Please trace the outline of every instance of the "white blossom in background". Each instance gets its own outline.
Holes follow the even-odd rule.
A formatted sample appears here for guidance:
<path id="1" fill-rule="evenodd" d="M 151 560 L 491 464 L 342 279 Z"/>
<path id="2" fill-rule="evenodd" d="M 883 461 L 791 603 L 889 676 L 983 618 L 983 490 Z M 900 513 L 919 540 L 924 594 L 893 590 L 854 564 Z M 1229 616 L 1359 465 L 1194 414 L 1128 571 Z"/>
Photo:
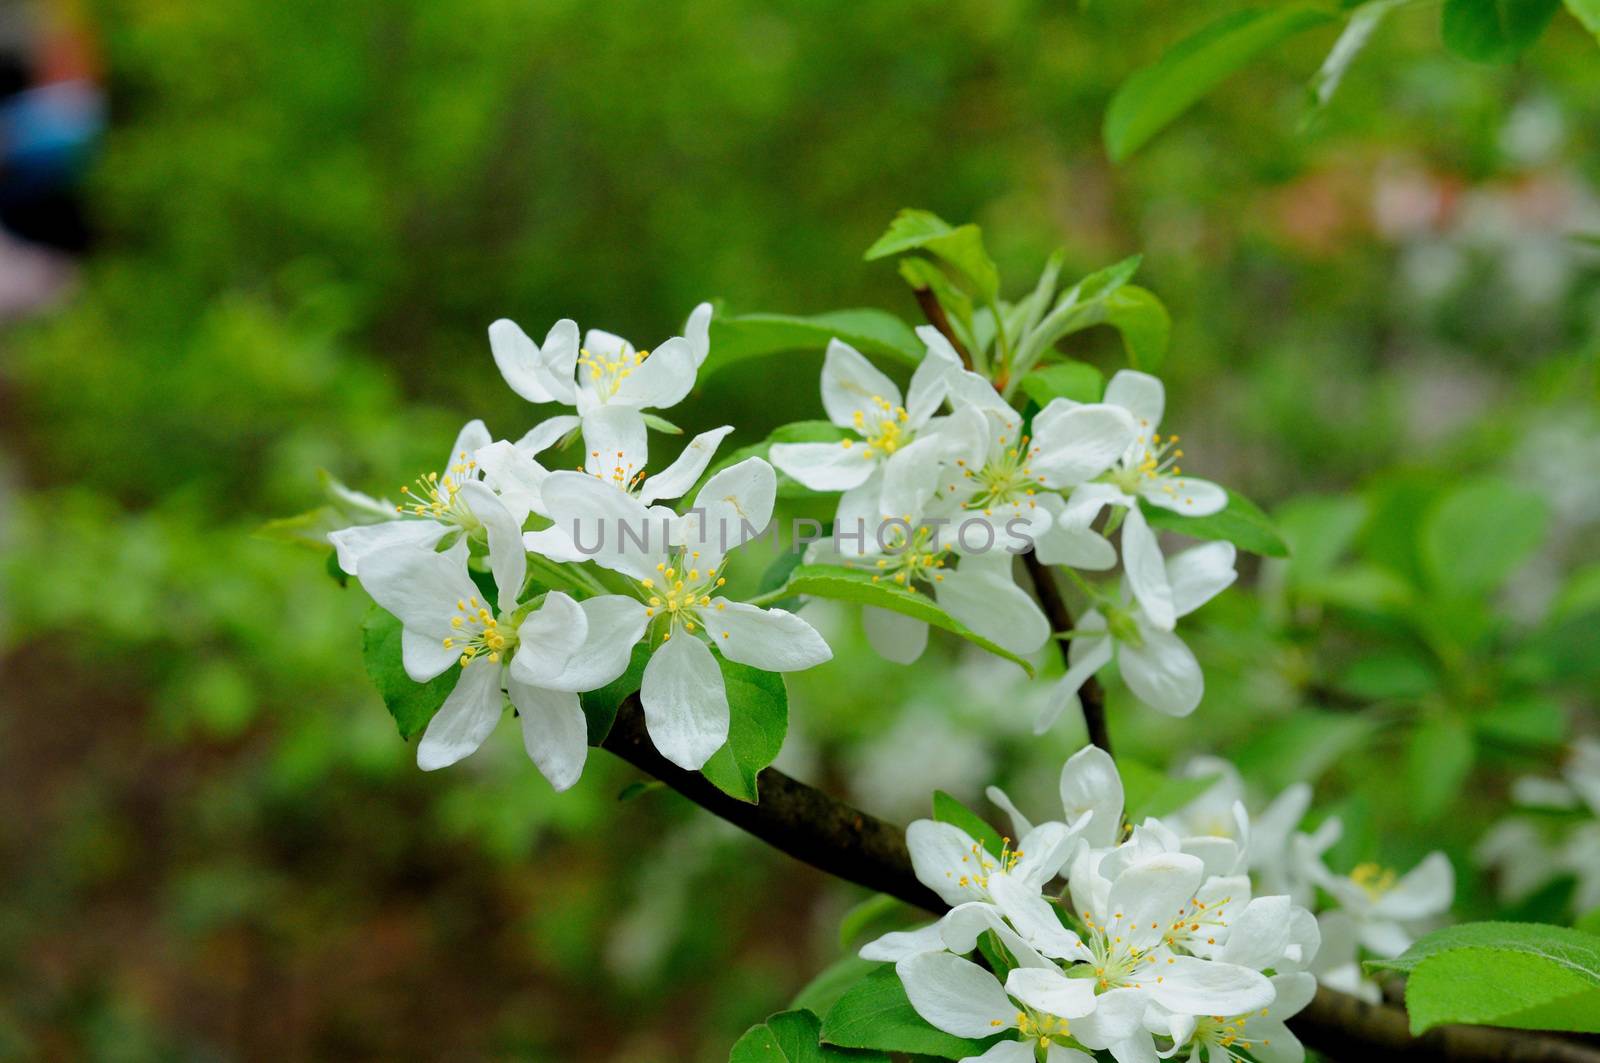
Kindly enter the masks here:
<path id="1" fill-rule="evenodd" d="M 1419 937 L 1436 926 L 1448 913 L 1454 899 L 1455 883 L 1453 866 L 1442 852 L 1431 853 L 1404 875 L 1375 863 L 1361 863 L 1345 876 L 1328 870 L 1322 856 L 1338 839 L 1342 828 L 1337 817 L 1328 819 L 1313 834 L 1296 836 L 1296 856 L 1307 879 L 1332 897 L 1338 910 L 1351 919 L 1358 943 L 1378 957 L 1391 958 L 1405 951 Z"/>
<path id="2" fill-rule="evenodd" d="M 721 595 L 725 555 L 748 535 L 759 535 L 770 522 L 776 494 L 776 476 L 770 464 L 752 457 L 711 476 L 683 517 L 662 506 L 652 506 L 589 473 L 554 472 L 543 482 L 542 495 L 550 517 L 586 558 L 631 580 L 631 596 L 622 596 L 616 623 L 603 634 L 610 652 L 626 661 L 634 644 L 644 637 L 652 652 L 644 671 L 640 697 L 651 739 L 663 755 L 685 769 L 697 770 L 727 741 L 730 713 L 723 676 L 711 646 L 726 659 L 772 672 L 800 671 L 831 659 L 831 649 L 808 623 L 787 611 L 732 601 Z"/>
<path id="3" fill-rule="evenodd" d="M 1509 816 L 1492 826 L 1473 851 L 1474 862 L 1494 873 L 1499 896 L 1507 903 L 1517 903 L 1558 878 L 1572 878 L 1574 885 L 1570 908 L 1577 917 L 1600 908 L 1600 741 L 1585 737 L 1576 741 L 1563 765 L 1560 779 L 1527 777 L 1516 780 L 1512 789 L 1513 802 L 1524 810 L 1543 810 L 1546 814 L 1537 820 L 1526 814 Z"/>
<path id="4" fill-rule="evenodd" d="M 494 360 L 506 382 L 519 395 L 532 403 L 555 403 L 576 409 L 576 416 L 551 420 L 564 433 L 581 425 L 587 448 L 586 468 L 597 475 L 610 475 L 621 457 L 645 454 L 647 423 L 644 410 L 672 408 L 687 396 L 708 353 L 709 304 L 700 304 L 690 316 L 684 335 L 668 339 L 653 351 L 640 350 L 619 336 L 595 328 L 588 331 L 580 345 L 578 325 L 566 318 L 551 327 L 542 345 L 535 343 L 517 324 L 503 318 L 490 325 L 489 336 Z"/>
<path id="5" fill-rule="evenodd" d="M 1267 1063 L 1295 1063 L 1304 1052 L 1283 1022 L 1308 1004 L 1317 985 L 1309 972 L 1321 938 L 1313 916 L 1284 896 L 1251 896 L 1243 843 L 1189 847 L 1190 840 L 1157 818 L 1124 832 L 1122 783 L 1108 754 L 1091 746 L 1069 759 L 1060 776 L 1064 819 L 1034 827 L 1001 791 L 990 790 L 990 797 L 1011 814 L 1021 852 L 992 853 L 953 825 L 921 821 L 907 831 L 917 877 L 954 907 L 935 925 L 885 935 L 862 949 L 862 957 L 893 962 L 913 1008 L 930 1024 L 957 1037 L 982 1038 L 1008 1033 L 976 1061 L 1082 1060 L 1087 1051 L 1107 1051 L 1120 1063 L 1147 1063 L 1158 1058 L 1238 1058 L 1241 1051 Z M 998 974 L 964 958 L 987 931 L 999 939 L 1012 966 Z M 1062 870 L 1068 879 L 1064 893 L 1050 881 Z"/>

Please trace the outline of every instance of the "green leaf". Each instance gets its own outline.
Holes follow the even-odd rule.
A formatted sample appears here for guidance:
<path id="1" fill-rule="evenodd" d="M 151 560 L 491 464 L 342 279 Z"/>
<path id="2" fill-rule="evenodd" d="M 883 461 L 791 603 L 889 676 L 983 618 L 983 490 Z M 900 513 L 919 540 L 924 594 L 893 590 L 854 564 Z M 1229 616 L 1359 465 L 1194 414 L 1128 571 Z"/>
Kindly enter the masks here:
<path id="1" fill-rule="evenodd" d="M 1119 758 L 1117 765 L 1124 788 L 1125 817 L 1131 822 L 1138 822 L 1147 817 L 1167 815 L 1185 806 L 1209 790 L 1220 779 L 1219 775 L 1173 777 L 1142 763 L 1125 758 Z"/>
<path id="2" fill-rule="evenodd" d="M 873 894 L 848 910 L 841 920 L 839 930 L 839 941 L 841 948 L 849 949 L 859 941 L 898 929 L 920 920 L 926 922 L 926 915 L 911 908 L 903 902 L 885 894 Z"/>
<path id="3" fill-rule="evenodd" d="M 829 1011 L 822 1021 L 821 1039 L 838 1046 L 936 1056 L 952 1060 L 979 1055 L 998 1038 L 979 1041 L 955 1037 L 931 1026 L 913 1008 L 893 967 L 882 966 L 846 992 Z"/>
<path id="4" fill-rule="evenodd" d="M 955 797 L 941 790 L 936 790 L 933 795 L 933 818 L 937 821 L 957 826 L 997 858 L 1005 847 L 1002 837 L 996 829 Z"/>
<path id="5" fill-rule="evenodd" d="M 454 688 L 462 669 L 453 665 L 440 675 L 426 683 L 417 683 L 407 675 L 402 660 L 402 623 L 391 614 L 375 604 L 369 608 L 362 626 L 362 645 L 365 668 L 394 719 L 402 738 L 409 739 L 423 730 Z"/>
<path id="6" fill-rule="evenodd" d="M 633 647 L 628 668 L 622 675 L 605 686 L 579 695 L 580 705 L 585 716 L 588 734 L 588 743 L 592 746 L 599 746 L 608 735 L 621 702 L 640 689 L 644 670 L 650 656 L 650 647 L 642 642 Z"/>
<path id="7" fill-rule="evenodd" d="M 1544 540 L 1548 514 L 1546 503 L 1540 495 L 1500 479 L 1488 478 L 1469 482 L 1447 493 L 1431 508 L 1420 531 L 1419 548 L 1422 564 L 1431 586 L 1450 594 L 1479 595 L 1498 587 Z"/>
<path id="8" fill-rule="evenodd" d="M 717 659 L 724 681 L 730 709 L 729 741 L 704 764 L 702 772 L 717 787 L 737 799 L 753 803 L 758 800 L 757 775 L 770 764 L 780 751 L 786 734 L 788 705 L 785 685 L 781 675 L 727 660 L 719 655 Z"/>
<path id="9" fill-rule="evenodd" d="M 866 355 L 882 357 L 906 365 L 918 365 L 926 350 L 908 325 L 896 316 L 876 308 L 842 310 L 810 316 L 759 314 L 713 317 L 710 328 L 710 354 L 704 369 L 708 373 L 749 358 L 795 350 L 823 350 L 832 338 L 841 340 Z"/>
<path id="10" fill-rule="evenodd" d="M 321 551 L 329 548 L 328 532 L 350 527 L 351 521 L 330 504 L 289 517 L 275 519 L 259 525 L 252 533 L 253 538 L 311 548 Z"/>
<path id="11" fill-rule="evenodd" d="M 1439 690 L 1441 679 L 1432 664 L 1418 653 L 1399 646 L 1385 646 L 1357 659 L 1340 669 L 1332 679 L 1332 686 L 1341 692 L 1361 700 L 1415 699 Z"/>
<path id="12" fill-rule="evenodd" d="M 1600 936 L 1600 908 L 1595 908 L 1579 918 L 1574 925 L 1576 930 L 1593 935 Z"/>
<path id="13" fill-rule="evenodd" d="M 1517 746 L 1554 746 L 1563 743 L 1567 732 L 1567 720 L 1565 711 L 1560 703 L 1552 699 L 1530 696 L 1500 704 L 1476 717 L 1473 723 L 1479 735 L 1489 740 Z"/>
<path id="14" fill-rule="evenodd" d="M 1583 24 L 1585 28 L 1600 39 L 1600 0 L 1565 0 L 1565 5 L 1568 11 Z M 1600 238 L 1592 237 L 1589 239 L 1600 241 Z"/>
<path id="15" fill-rule="evenodd" d="M 662 417 L 650 412 L 644 412 L 640 415 L 647 427 L 668 434 L 679 435 L 683 434 L 683 429 Z"/>
<path id="16" fill-rule="evenodd" d="M 1366 519 L 1366 505 L 1360 497 L 1345 495 L 1323 496 L 1307 495 L 1295 498 L 1277 508 L 1273 516 L 1276 525 L 1291 551 L 1290 576 L 1297 583 L 1311 582 L 1326 576 L 1349 550 Z"/>
<path id="17" fill-rule="evenodd" d="M 1080 361 L 1066 361 L 1034 370 L 1021 379 L 1020 388 L 1029 398 L 1042 408 L 1058 397 L 1081 403 L 1092 403 L 1100 401 L 1104 388 L 1104 376 L 1095 366 Z"/>
<path id="18" fill-rule="evenodd" d="M 657 780 L 635 780 L 624 786 L 617 795 L 617 801 L 620 803 L 634 800 L 647 794 L 664 788 L 666 785 Z"/>
<path id="19" fill-rule="evenodd" d="M 1200 539 L 1229 541 L 1241 549 L 1264 556 L 1288 557 L 1288 548 L 1268 516 L 1251 501 L 1230 489 L 1227 493 L 1230 500 L 1224 509 L 1209 516 L 1191 517 L 1145 503 L 1141 507 L 1150 525 Z"/>
<path id="20" fill-rule="evenodd" d="M 1035 672 L 1030 662 L 971 630 L 944 610 L 927 594 L 905 590 L 885 582 L 874 582 L 869 572 L 832 565 L 801 565 L 792 574 L 786 586 L 787 592 L 875 606 L 917 619 L 967 640 L 991 653 L 1017 663 L 1031 677 Z"/>
<path id="21" fill-rule="evenodd" d="M 1153 64 L 1137 72 L 1119 87 L 1107 111 L 1103 134 L 1112 161 L 1121 162 L 1230 75 L 1273 46 L 1305 30 L 1330 21 L 1332 16 L 1317 8 L 1300 4 L 1268 9 L 1250 9 L 1230 14 L 1173 46 Z"/>
<path id="22" fill-rule="evenodd" d="M 1396 959 L 1367 962 L 1367 968 L 1408 972 L 1406 1002 L 1414 1034 L 1441 1024 L 1456 1022 L 1591 1033 L 1600 1032 L 1600 937 L 1574 929 L 1540 924 L 1489 922 L 1456 925 L 1426 936 Z"/>
<path id="23" fill-rule="evenodd" d="M 1064 292 L 1041 322 L 1020 341 L 1014 363 L 1020 372 L 1031 370 L 1052 347 L 1066 336 L 1103 323 L 1119 329 L 1132 366 L 1154 372 L 1164 359 L 1170 333 L 1170 317 L 1158 298 L 1148 291 L 1128 283 L 1142 260 L 1136 255 L 1087 276 Z"/>
<path id="24" fill-rule="evenodd" d="M 1359 714 L 1326 712 L 1303 707 L 1283 719 L 1265 724 L 1237 753 L 1234 759 L 1245 775 L 1276 791 L 1297 781 L 1314 781 L 1344 755 L 1361 746 L 1375 725 L 1371 719 Z"/>
<path id="25" fill-rule="evenodd" d="M 728 1063 L 888 1063 L 888 1057 L 882 1053 L 853 1051 L 821 1045 L 819 1039 L 821 1025 L 816 1015 L 806 1010 L 792 1010 L 772 1015 L 762 1024 L 752 1027 L 733 1046 Z"/>
<path id="26" fill-rule="evenodd" d="M 1107 295 L 1104 301 L 1105 321 L 1121 333 L 1130 364 L 1133 368 L 1152 373 L 1158 372 L 1163 364 L 1170 340 L 1171 319 L 1163 303 L 1152 292 L 1135 285 L 1127 285 Z"/>
<path id="27" fill-rule="evenodd" d="M 929 211 L 905 208 L 896 216 L 883 236 L 869 248 L 864 257 L 869 261 L 913 250 L 924 250 L 940 258 L 967 278 L 981 299 L 991 302 L 998 298 L 999 281 L 997 269 L 984 246 L 981 230 L 975 223 L 953 227 Z"/>
<path id="28" fill-rule="evenodd" d="M 826 967 L 801 989 L 790 1003 L 792 1009 L 806 1009 L 818 1014 L 826 1014 L 849 989 L 882 965 L 877 961 L 866 960 L 854 955 L 849 955 L 838 960 Z"/>
<path id="29" fill-rule="evenodd" d="M 1424 722 L 1412 732 L 1407 758 L 1408 789 L 1412 799 L 1410 810 L 1420 822 L 1428 822 L 1436 818 L 1458 798 L 1470 772 L 1474 760 L 1475 746 L 1470 729 L 1457 717 L 1441 716 Z"/>
<path id="30" fill-rule="evenodd" d="M 942 307 L 960 345 L 969 353 L 984 350 L 986 346 L 980 341 L 972 299 L 956 286 L 936 264 L 925 259 L 912 257 L 900 260 L 898 270 L 902 277 L 914 291 L 932 291 L 938 304 Z"/>
<path id="31" fill-rule="evenodd" d="M 1505 63 L 1514 59 L 1538 39 L 1560 5 L 1560 0 L 1445 0 L 1441 22 L 1441 34 L 1446 47 L 1459 56 L 1482 63 Z"/>
<path id="32" fill-rule="evenodd" d="M 1308 86 L 1311 108 L 1304 119 L 1307 124 L 1313 123 L 1335 94 L 1350 66 L 1365 48 L 1375 31 L 1390 11 L 1411 0 L 1370 0 L 1361 4 L 1352 11 L 1346 26 Z"/>

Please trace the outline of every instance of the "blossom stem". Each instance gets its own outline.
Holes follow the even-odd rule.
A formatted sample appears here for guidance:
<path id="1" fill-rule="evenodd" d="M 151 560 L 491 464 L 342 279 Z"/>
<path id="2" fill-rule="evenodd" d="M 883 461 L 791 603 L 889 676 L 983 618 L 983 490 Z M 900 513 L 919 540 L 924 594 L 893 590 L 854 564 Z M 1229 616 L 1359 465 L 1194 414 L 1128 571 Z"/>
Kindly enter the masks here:
<path id="1" fill-rule="evenodd" d="M 1071 614 L 1049 569 L 1031 551 L 1023 555 L 1024 564 L 1032 581 L 1042 609 L 1052 629 L 1058 636 L 1057 642 L 1064 665 L 1070 666 L 1070 640 L 1061 637 L 1073 631 L 1074 623 Z M 1095 677 L 1091 675 L 1079 690 L 1080 705 L 1091 743 L 1110 754 L 1112 749 L 1105 713 L 1103 689 Z"/>

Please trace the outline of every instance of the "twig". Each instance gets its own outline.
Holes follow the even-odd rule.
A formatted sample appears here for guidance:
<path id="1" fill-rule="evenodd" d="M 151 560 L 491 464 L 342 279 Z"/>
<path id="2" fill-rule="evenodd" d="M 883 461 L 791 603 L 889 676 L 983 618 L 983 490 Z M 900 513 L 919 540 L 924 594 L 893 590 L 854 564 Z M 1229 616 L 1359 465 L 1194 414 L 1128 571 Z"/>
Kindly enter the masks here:
<path id="1" fill-rule="evenodd" d="M 651 745 L 636 694 L 623 701 L 612 729 L 601 745 L 716 815 L 776 848 L 823 871 L 938 915 L 947 906 L 916 879 L 901 830 L 769 767 L 758 776 L 760 803 L 751 805 L 723 794 L 698 773 L 684 771 L 664 759 Z M 1332 1058 L 1353 1061 L 1396 1059 L 1458 1063 L 1600 1063 L 1600 1049 L 1536 1034 L 1488 1027 L 1449 1026 L 1435 1029 L 1419 1038 L 1410 1035 L 1405 1011 L 1387 1005 L 1367 1003 L 1349 995 L 1321 987 L 1310 1005 L 1288 1024 L 1305 1043 Z"/>
<path id="2" fill-rule="evenodd" d="M 1031 551 L 1023 555 L 1024 565 L 1033 583 L 1037 597 L 1054 633 L 1063 634 L 1073 630 L 1073 619 L 1048 568 Z M 1080 705 L 1091 743 L 1111 754 L 1112 749 L 1104 706 L 1104 691 L 1095 676 L 1090 675 L 1078 692 Z M 1068 641 L 1057 639 L 1057 643 L 1064 664 L 1070 667 L 1070 645 Z"/>
<path id="3" fill-rule="evenodd" d="M 914 288 L 913 291 L 919 306 L 928 320 L 951 344 L 968 370 L 973 368 L 972 356 L 964 347 L 956 335 L 941 304 L 932 290 L 927 288 Z"/>

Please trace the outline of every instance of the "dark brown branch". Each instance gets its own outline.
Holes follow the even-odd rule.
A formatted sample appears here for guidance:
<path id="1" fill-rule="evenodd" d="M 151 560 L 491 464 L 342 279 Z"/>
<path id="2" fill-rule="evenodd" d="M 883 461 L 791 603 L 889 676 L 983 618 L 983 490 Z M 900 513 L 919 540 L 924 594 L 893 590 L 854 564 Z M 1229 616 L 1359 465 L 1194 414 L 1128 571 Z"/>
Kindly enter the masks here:
<path id="1" fill-rule="evenodd" d="M 1054 633 L 1067 633 L 1073 631 L 1073 620 L 1053 576 L 1045 565 L 1031 551 L 1023 555 L 1024 565 L 1034 585 L 1036 595 Z M 1079 690 L 1081 709 L 1091 743 L 1110 754 L 1112 749 L 1104 706 L 1104 691 L 1096 677 L 1090 676 Z M 1068 640 L 1060 638 L 1057 642 L 1064 665 L 1070 666 Z"/>
<path id="2" fill-rule="evenodd" d="M 760 803 L 752 805 L 727 796 L 698 773 L 685 771 L 665 760 L 649 741 L 637 695 L 625 699 L 603 747 L 656 778 L 702 807 L 778 849 L 825 872 L 938 915 L 947 908 L 937 895 L 916 880 L 901 829 L 860 811 L 772 768 L 759 774 Z M 1419 1038 L 1410 1036 L 1405 1012 L 1392 1006 L 1372 1004 L 1322 987 L 1311 1004 L 1288 1024 L 1305 1043 L 1333 1059 L 1364 1063 L 1369 1060 L 1396 1059 L 1458 1063 L 1600 1063 L 1600 1049 L 1530 1033 L 1485 1027 L 1443 1026 Z"/>
<path id="3" fill-rule="evenodd" d="M 973 365 L 971 356 L 956 336 L 945 312 L 933 291 L 927 288 L 913 288 L 914 294 L 919 306 L 928 320 L 951 344 L 968 370 L 972 369 Z"/>

